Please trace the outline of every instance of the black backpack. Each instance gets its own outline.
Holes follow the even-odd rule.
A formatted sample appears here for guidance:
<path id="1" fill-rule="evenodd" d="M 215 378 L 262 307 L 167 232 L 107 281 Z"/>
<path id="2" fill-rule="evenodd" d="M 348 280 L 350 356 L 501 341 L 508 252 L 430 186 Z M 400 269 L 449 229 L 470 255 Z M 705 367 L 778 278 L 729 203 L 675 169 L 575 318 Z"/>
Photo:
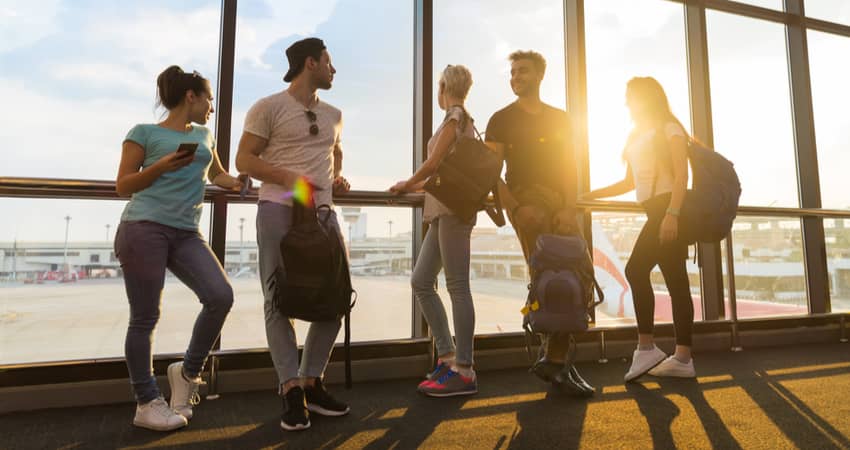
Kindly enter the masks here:
<path id="1" fill-rule="evenodd" d="M 522 311 L 524 315 L 523 326 L 529 337 L 536 333 L 576 333 L 586 331 L 591 320 L 594 307 L 604 300 L 604 294 L 595 279 L 593 265 L 585 240 L 579 235 L 565 235 L 541 234 L 536 241 L 536 249 L 531 256 L 530 263 L 534 276 L 530 285 L 526 304 Z M 594 302 L 594 291 L 600 300 Z"/>
<path id="2" fill-rule="evenodd" d="M 679 236 L 682 241 L 691 244 L 697 242 L 714 243 L 720 241 L 730 233 L 737 211 L 741 190 L 740 182 L 732 163 L 720 154 L 689 138 L 687 156 L 691 166 L 692 180 L 692 188 L 687 191 L 680 210 L 679 222 L 680 226 Z M 660 163 L 657 162 L 652 192 L 654 197 Z M 663 143 L 656 150 L 662 149 L 669 158 L 670 152 L 665 139 Z M 659 128 L 655 135 L 660 138 L 664 137 L 663 130 Z M 656 161 L 661 158 L 660 152 L 656 151 Z"/>
<path id="3" fill-rule="evenodd" d="M 467 123 L 471 124 L 478 138 L 458 134 L 454 148 L 441 162 L 436 172 L 425 183 L 424 190 L 432 195 L 461 219 L 472 220 L 479 210 L 484 209 L 496 225 L 502 227 L 505 223 L 498 186 L 502 169 L 502 160 L 483 141 L 479 132 L 471 122 L 465 110 L 463 122 L 459 128 L 464 129 Z M 485 206 L 485 202 L 491 192 L 494 197 L 495 207 Z"/>
<path id="4" fill-rule="evenodd" d="M 355 303 L 356 294 L 351 283 L 347 255 L 339 234 L 328 221 L 331 217 L 329 205 L 323 205 L 315 209 L 305 207 L 297 202 L 293 202 L 291 230 L 282 238 L 279 247 L 285 270 L 279 266 L 266 281 L 268 288 L 273 294 L 274 305 L 282 315 L 310 322 L 339 320 L 344 317 L 345 374 L 347 387 L 351 386 L 350 340 L 350 312 Z M 327 213 L 323 221 L 319 220 L 317 212 L 326 208 Z"/>

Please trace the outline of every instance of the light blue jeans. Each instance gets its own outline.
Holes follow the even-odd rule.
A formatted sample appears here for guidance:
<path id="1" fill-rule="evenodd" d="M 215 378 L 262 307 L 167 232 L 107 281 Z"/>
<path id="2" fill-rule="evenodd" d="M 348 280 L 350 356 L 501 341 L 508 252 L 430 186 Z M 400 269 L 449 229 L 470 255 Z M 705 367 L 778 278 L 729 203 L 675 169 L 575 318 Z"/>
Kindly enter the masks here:
<path id="1" fill-rule="evenodd" d="M 195 321 L 190 341 L 184 356 L 184 370 L 189 377 L 199 376 L 211 349 L 219 334 L 233 303 L 233 291 L 224 271 L 213 253 L 197 231 L 182 230 L 150 221 L 121 222 L 115 237 L 115 252 L 122 268 L 130 309 L 130 317 L 125 343 L 125 358 L 137 402 L 143 404 L 161 396 L 153 373 L 152 360 L 153 333 L 160 316 L 160 304 L 167 268 L 195 293 L 203 306 Z"/>
<path id="2" fill-rule="evenodd" d="M 281 385 L 292 379 L 300 377 L 322 378 L 341 325 L 341 321 L 311 322 L 308 332 L 299 365 L 297 342 L 292 319 L 281 315 L 274 305 L 273 292 L 268 289 L 266 281 L 275 271 L 278 266 L 285 270 L 280 253 L 280 242 L 290 229 L 292 220 L 292 207 L 262 200 L 258 205 L 257 219 L 256 223 L 259 251 L 259 269 L 264 298 L 265 327 L 270 353 Z M 335 212 L 331 210 L 329 222 L 337 233 L 340 232 Z M 322 211 L 319 219 L 324 221 L 326 212 Z"/>
<path id="3" fill-rule="evenodd" d="M 475 313 L 470 287 L 470 245 L 471 233 L 474 223 L 466 222 L 453 215 L 442 215 L 432 221 L 424 239 L 421 250 L 412 275 L 411 285 L 434 337 L 438 355 L 443 355 L 454 352 L 456 363 L 462 365 L 473 365 L 473 342 L 475 322 Z M 436 289 L 437 276 L 442 268 L 445 268 L 446 287 L 450 295 L 457 346 L 455 347 L 449 327 L 446 311 Z"/>

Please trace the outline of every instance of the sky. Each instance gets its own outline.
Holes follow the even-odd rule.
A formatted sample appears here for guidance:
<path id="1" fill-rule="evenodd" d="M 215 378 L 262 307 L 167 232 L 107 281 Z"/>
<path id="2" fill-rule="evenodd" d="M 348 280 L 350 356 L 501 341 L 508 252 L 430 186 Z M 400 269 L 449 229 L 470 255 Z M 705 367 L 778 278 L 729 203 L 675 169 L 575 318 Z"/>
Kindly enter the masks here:
<path id="1" fill-rule="evenodd" d="M 215 0 L 125 2 L 44 0 L 37 2 L 0 0 L 0 95 L 8 106 L 0 109 L 1 175 L 114 180 L 124 135 L 135 124 L 161 121 L 163 111 L 154 109 L 156 75 L 171 63 L 203 73 L 216 87 L 220 2 Z M 413 3 L 394 0 L 313 0 L 309 2 L 241 0 L 238 13 L 232 144 L 234 154 L 246 112 L 257 99 L 284 89 L 285 47 L 306 35 L 324 38 L 338 72 L 332 89 L 319 96 L 343 111 L 344 172 L 356 190 L 383 190 L 412 172 Z M 715 148 L 735 163 L 744 187 L 742 205 L 798 206 L 783 25 L 709 11 L 707 15 Z M 682 4 L 660 0 L 586 0 L 586 16 L 591 187 L 596 188 L 619 179 L 626 170 L 619 157 L 630 125 L 624 102 L 625 82 L 633 76 L 656 76 L 667 91 L 674 113 L 689 126 L 687 71 Z M 490 115 L 512 101 L 507 55 L 515 49 L 535 49 L 547 57 L 548 67 L 540 95 L 546 103 L 565 108 L 562 1 L 530 0 L 520 12 L 510 0 L 434 1 L 434 81 L 445 64 L 467 64 L 475 79 L 466 105 L 482 131 Z M 845 112 L 850 96 L 847 60 L 850 38 L 809 32 L 809 47 L 823 202 L 829 208 L 850 208 L 843 172 L 850 162 L 850 117 Z M 66 214 L 72 216 L 70 240 L 105 240 L 107 223 L 114 234 L 124 202 L 8 199 L 0 199 L 0 225 L 0 240 L 63 240 Z M 394 234 L 411 230 L 411 212 L 404 208 L 368 208 L 370 236 L 387 236 L 391 219 Z M 808 14 L 850 24 L 850 2 L 839 0 L 806 0 Z M 239 218 L 245 218 L 244 238 L 254 240 L 254 205 L 230 206 L 227 240 L 239 240 Z M 744 3 L 780 8 L 782 0 L 753 0 Z M 435 128 L 443 115 L 434 107 Z M 484 217 L 479 226 L 493 226 Z M 201 224 L 206 231 L 208 209 Z"/>

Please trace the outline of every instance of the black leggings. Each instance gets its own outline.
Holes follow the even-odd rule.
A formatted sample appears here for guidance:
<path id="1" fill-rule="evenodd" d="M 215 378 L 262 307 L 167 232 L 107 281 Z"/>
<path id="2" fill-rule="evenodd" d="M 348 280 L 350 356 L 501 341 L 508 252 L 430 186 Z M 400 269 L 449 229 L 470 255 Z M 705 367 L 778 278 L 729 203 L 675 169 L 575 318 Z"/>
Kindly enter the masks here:
<path id="1" fill-rule="evenodd" d="M 671 298 L 676 341 L 677 345 L 691 346 L 691 340 L 694 317 L 694 311 L 686 265 L 688 254 L 687 244 L 678 240 L 661 246 L 659 237 L 660 227 L 670 200 L 670 194 L 662 194 L 643 203 L 648 219 L 639 235 L 625 269 L 625 275 L 631 287 L 639 334 L 652 334 L 654 325 L 655 296 L 650 279 L 651 269 L 659 265 Z"/>

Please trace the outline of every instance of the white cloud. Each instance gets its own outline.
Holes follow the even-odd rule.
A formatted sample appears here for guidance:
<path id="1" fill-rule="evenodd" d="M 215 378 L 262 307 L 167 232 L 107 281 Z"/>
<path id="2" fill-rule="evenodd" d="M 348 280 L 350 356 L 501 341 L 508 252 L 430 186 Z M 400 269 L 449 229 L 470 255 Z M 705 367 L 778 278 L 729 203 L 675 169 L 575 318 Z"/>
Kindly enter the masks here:
<path id="1" fill-rule="evenodd" d="M 267 70 L 271 67 L 262 60 L 265 52 L 272 43 L 287 36 L 294 35 L 307 35 L 315 33 L 317 27 L 328 20 L 336 6 L 338 0 L 315 0 L 311 2 L 273 2 L 269 4 L 272 14 L 266 17 L 237 17 L 237 63 L 240 67 L 244 65 L 257 70 Z"/>
<path id="2" fill-rule="evenodd" d="M 132 96 L 152 103 L 155 93 L 155 81 L 158 74 L 167 66 L 177 64 L 187 70 L 197 70 L 209 78 L 215 77 L 217 70 L 219 40 L 220 8 L 216 5 L 183 13 L 158 9 L 146 9 L 136 14 L 123 16 L 110 13 L 93 16 L 90 23 L 75 23 L 70 25 L 79 28 L 68 31 L 81 41 L 82 47 L 97 50 L 93 52 L 83 52 L 71 61 L 60 61 L 49 64 L 48 73 L 55 80 L 72 82 L 82 88 L 113 88 L 124 89 Z"/>
<path id="3" fill-rule="evenodd" d="M 134 123 L 155 121 L 151 102 L 135 102 L 124 99 L 88 99 L 76 100 L 66 99 L 38 92 L 20 81 L 0 78 L 0 98 L 14 107 L 0 108 L 0 123 L 5 124 L 0 131 L 0 139 L 4 144 L 0 166 L 3 170 L 2 175 L 94 179 L 113 179 L 120 156 L 121 143 L 126 133 Z"/>
<path id="4" fill-rule="evenodd" d="M 113 64 L 131 64 L 158 72 L 168 65 L 176 63 L 186 65 L 185 69 L 196 69 L 207 75 L 215 72 L 217 64 L 220 18 L 220 6 L 214 5 L 184 13 L 178 13 L 162 9 L 142 9 L 130 18 L 123 16 L 101 16 L 96 18 L 82 30 L 84 40 L 94 45 L 109 43 L 113 50 L 108 56 Z"/>
<path id="5" fill-rule="evenodd" d="M 152 95 L 154 91 L 153 78 L 130 68 L 126 65 L 101 62 L 62 63 L 53 64 L 48 71 L 55 80 L 68 81 L 91 87 L 122 87 L 140 95 Z"/>
<path id="6" fill-rule="evenodd" d="M 56 20 L 59 10 L 60 0 L 44 0 L 36 2 L 25 0 L 4 0 L 4 4 L 0 6 L 0 53 L 14 50 L 28 46 L 56 32 L 57 28 Z"/>

